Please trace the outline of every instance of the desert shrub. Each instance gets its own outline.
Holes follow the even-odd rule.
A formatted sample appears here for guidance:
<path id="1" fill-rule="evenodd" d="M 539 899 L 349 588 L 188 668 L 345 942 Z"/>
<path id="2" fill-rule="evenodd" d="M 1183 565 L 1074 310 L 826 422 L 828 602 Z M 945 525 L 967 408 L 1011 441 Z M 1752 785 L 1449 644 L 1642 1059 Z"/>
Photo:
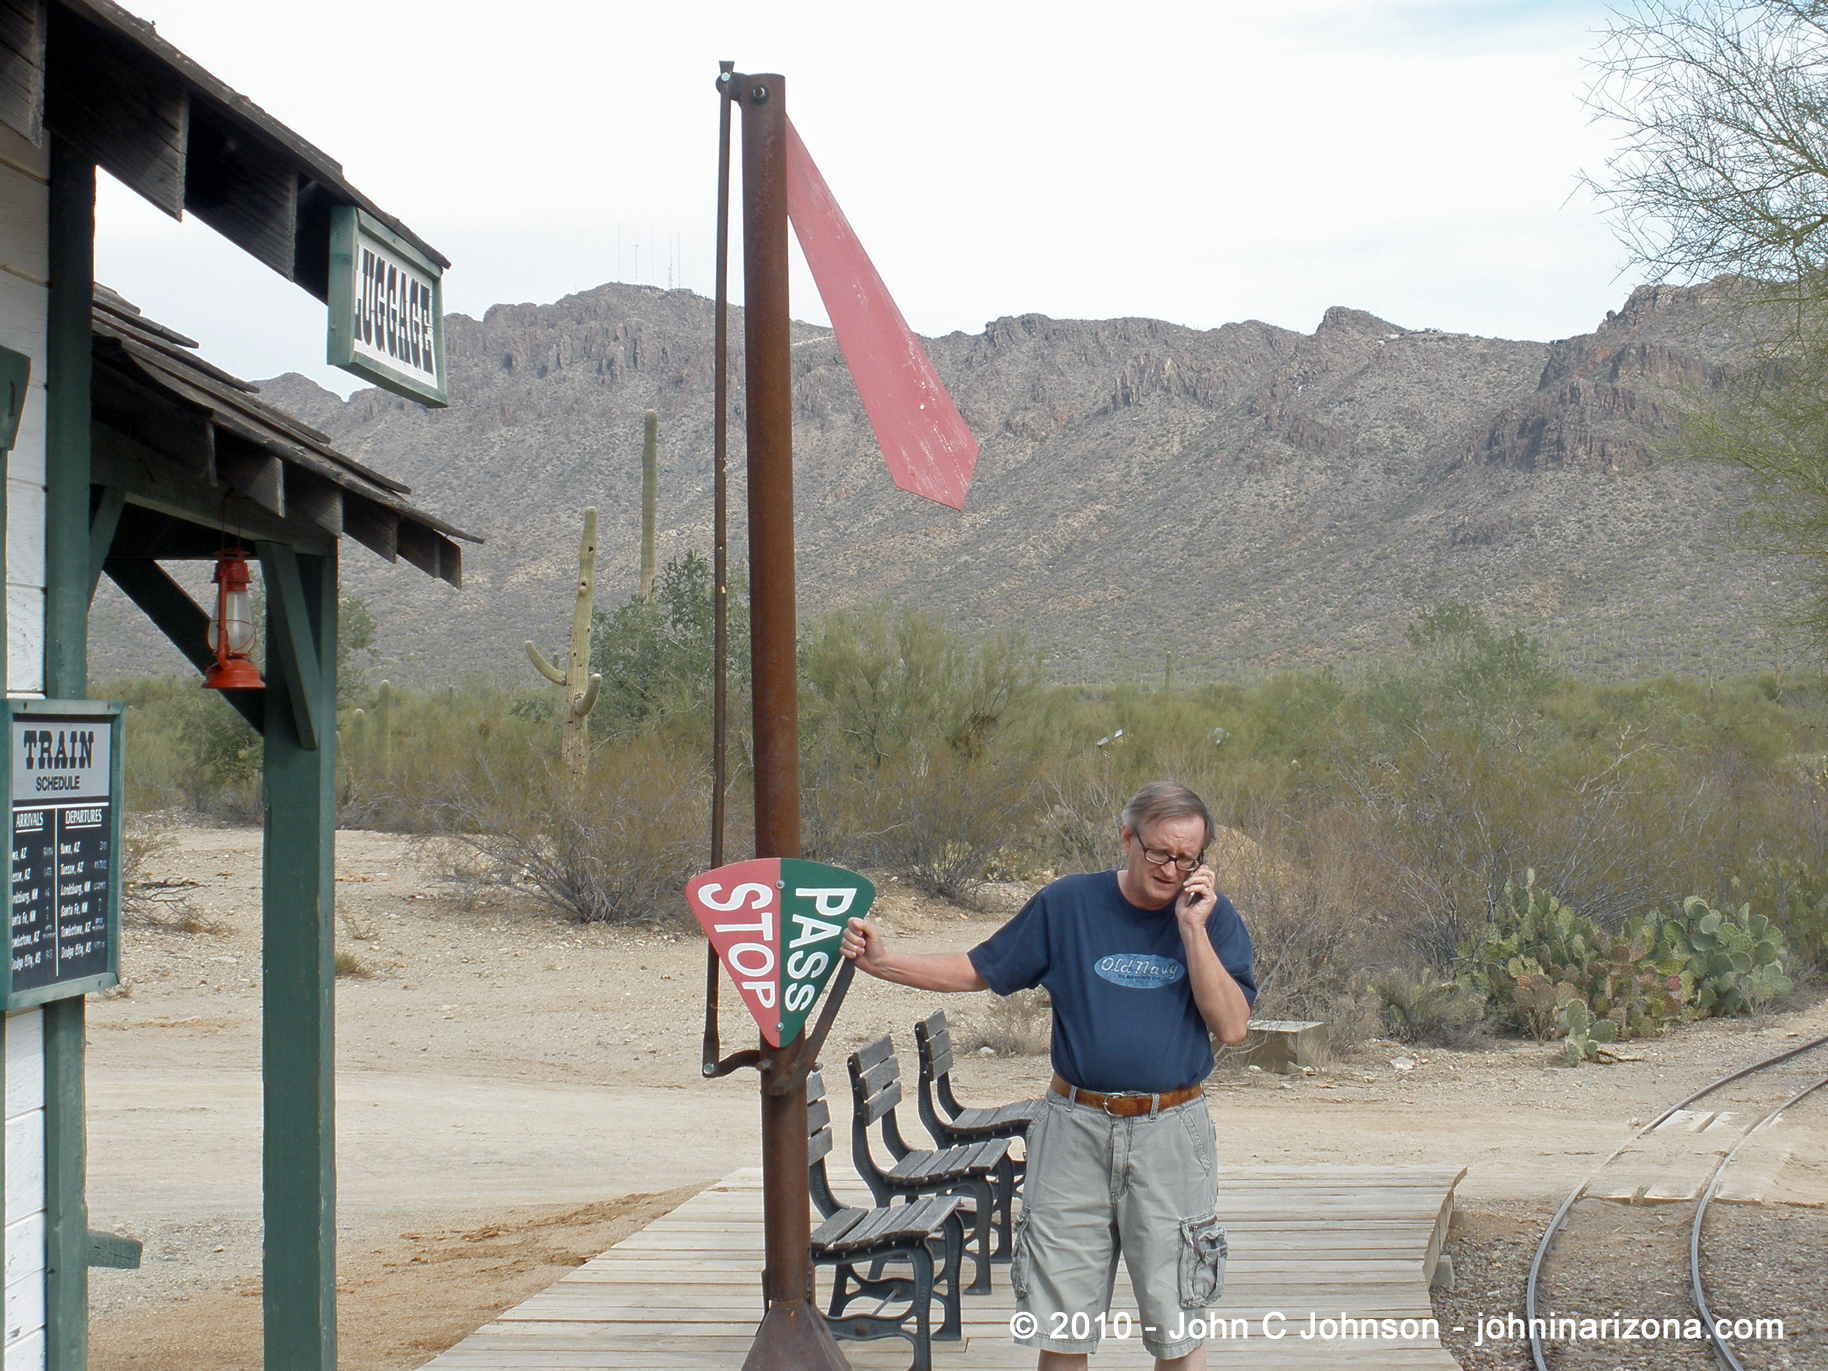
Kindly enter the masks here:
<path id="1" fill-rule="evenodd" d="M 260 814 L 261 739 L 218 692 L 203 689 L 195 676 L 114 682 L 90 691 L 93 698 L 121 700 L 125 705 L 125 779 L 128 808 L 141 813 L 177 807 L 202 816 L 249 823 Z"/>
<path id="2" fill-rule="evenodd" d="M 682 920 L 687 916 L 681 892 L 690 875 L 702 868 L 707 825 L 706 780 L 701 762 L 649 734 L 624 746 L 595 748 L 589 779 L 581 785 L 546 757 L 526 757 L 517 765 L 479 756 L 471 773 L 449 779 L 437 801 L 437 831 L 472 849 L 506 880 L 577 921 L 624 924 Z"/>
<path id="3" fill-rule="evenodd" d="M 673 559 L 657 574 L 652 597 L 632 596 L 618 608 L 594 614 L 591 670 L 602 675 L 602 687 L 591 720 L 594 729 L 617 734 L 655 723 L 665 723 L 707 743 L 714 678 L 714 589 L 712 565 L 694 552 L 681 559 Z M 749 666 L 747 583 L 744 567 L 732 567 L 727 590 L 727 645 L 729 716 L 735 733 L 745 733 Z"/>
<path id="4" fill-rule="evenodd" d="M 1377 998 L 1382 1025 L 1389 1036 L 1404 1042 L 1464 1048 L 1486 1036 L 1486 1000 L 1463 983 L 1431 967 L 1415 971 L 1399 966 L 1371 975 L 1368 985 Z"/>
<path id="5" fill-rule="evenodd" d="M 1696 856 L 1718 845 L 1719 790 L 1681 745 L 1681 712 L 1652 691 L 1648 698 L 1555 686 L 1535 644 L 1518 634 L 1498 635 L 1476 614 L 1443 605 L 1412 627 L 1416 664 L 1374 679 L 1358 698 L 1359 715 L 1344 719 L 1335 770 L 1367 820 L 1361 831 L 1415 959 L 1441 965 L 1501 910 L 1512 873 L 1533 866 L 1546 882 L 1606 928 L 1707 882 Z"/>
<path id="6" fill-rule="evenodd" d="M 339 720 L 339 822 L 345 825 L 417 833 L 438 832 L 447 820 L 443 805 L 453 787 L 460 791 L 485 769 L 492 775 L 519 775 L 531 768 L 557 764 L 558 722 L 548 697 L 558 695 L 554 687 L 534 685 L 513 691 L 484 683 L 420 692 L 402 690 L 383 683 L 359 705 L 343 712 Z"/>
<path id="7" fill-rule="evenodd" d="M 1051 1001 L 1045 989 L 1036 987 L 1003 997 L 994 997 L 979 1016 L 974 1017 L 960 1038 L 976 1047 L 988 1046 L 1001 1055 L 1039 1055 L 1050 1051 L 1052 1020 Z"/>
<path id="8" fill-rule="evenodd" d="M 842 756 L 812 774 L 803 802 L 807 855 L 892 872 L 927 892 L 970 904 L 1009 837 L 1032 783 L 1022 771 L 985 756 L 966 757 L 944 748 L 932 753 L 912 749 L 864 771 Z"/>
<path id="9" fill-rule="evenodd" d="M 189 895 L 199 882 L 182 876 L 156 876 L 150 868 L 175 854 L 177 843 L 172 824 L 167 816 L 136 814 L 129 817 L 119 848 L 121 859 L 121 915 L 123 922 L 169 932 L 218 933 L 226 930 L 221 921 L 201 913 L 191 902 Z"/>
<path id="10" fill-rule="evenodd" d="M 1253 972 L 1259 990 L 1252 1012 L 1264 1019 L 1329 1019 L 1339 998 L 1348 993 L 1351 972 L 1371 951 L 1359 868 L 1352 860 L 1352 837 L 1340 814 L 1316 815 L 1296 833 L 1282 815 L 1251 812 L 1239 817 L 1244 828 L 1222 828 L 1206 859 L 1216 872 L 1218 886 L 1239 910 L 1253 943 Z"/>
<path id="11" fill-rule="evenodd" d="M 972 641 L 929 614 L 875 608 L 831 614 L 808 628 L 801 650 L 806 796 L 804 812 L 808 854 L 892 871 L 931 893 L 967 901 L 1028 822 L 1039 754 L 1031 737 L 1009 727 L 1038 691 L 1039 658 L 1018 634 L 997 634 Z"/>
<path id="12" fill-rule="evenodd" d="M 1136 788 L 1130 769 L 1121 766 L 1117 758 L 1096 754 L 1074 759 L 1062 766 L 1048 784 L 1047 804 L 1039 817 L 1038 843 L 1040 856 L 1051 869 L 1066 874 L 1108 870 L 1118 858 L 1119 815 Z"/>
<path id="13" fill-rule="evenodd" d="M 1575 1031 L 1564 1011 L 1577 998 L 1598 1021 L 1654 1024 L 1663 1013 L 1630 953 L 1639 935 L 1685 918 L 1685 897 L 1710 891 L 1726 943 L 1788 943 L 1774 971 L 1737 989 L 1744 1005 L 1770 1001 L 1781 976 L 1813 973 L 1828 961 L 1828 785 L 1819 739 L 1828 722 L 1828 687 L 1806 679 L 1595 684 L 1556 676 L 1531 638 L 1446 603 L 1419 614 L 1405 656 L 1383 665 L 1149 690 L 1136 683 L 1046 686 L 1036 651 L 1015 634 L 965 632 L 935 616 L 878 606 L 809 618 L 800 639 L 803 836 L 807 855 L 897 875 L 925 890 L 968 901 L 980 882 L 1110 868 L 1118 859 L 1116 813 L 1141 783 L 1168 776 L 1202 793 L 1228 832 L 1211 855 L 1255 940 L 1262 1015 L 1328 1019 L 1340 1034 L 1434 1031 L 1429 968 L 1468 967 L 1480 946 L 1522 936 L 1514 878 L 1580 910 L 1580 956 L 1547 927 L 1484 969 L 1495 1024 L 1550 1036 Z M 475 859 L 465 892 L 510 880 L 579 918 L 650 918 L 673 906 L 685 874 L 703 864 L 708 748 L 710 581 L 702 559 L 684 558 L 665 569 L 655 596 L 600 615 L 596 666 L 605 673 L 589 785 L 575 800 L 555 783 L 558 693 L 516 659 L 498 664 L 506 681 L 384 692 L 351 674 L 339 712 L 338 795 L 343 823 L 463 837 Z M 127 700 L 129 805 L 252 819 L 258 812 L 259 742 L 225 703 L 191 679 L 119 683 L 104 692 Z M 732 603 L 730 836 L 733 860 L 748 838 L 744 612 Z"/>

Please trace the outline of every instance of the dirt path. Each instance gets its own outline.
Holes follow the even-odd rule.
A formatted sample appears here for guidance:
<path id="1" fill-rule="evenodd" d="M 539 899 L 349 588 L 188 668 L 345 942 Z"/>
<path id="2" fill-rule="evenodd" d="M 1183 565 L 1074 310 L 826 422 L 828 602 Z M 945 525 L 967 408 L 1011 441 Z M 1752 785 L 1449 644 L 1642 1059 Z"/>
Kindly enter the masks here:
<path id="1" fill-rule="evenodd" d="M 754 1079 L 746 1073 L 708 1084 L 698 1077 L 704 951 L 697 939 L 569 926 L 520 893 L 474 887 L 395 836 L 350 831 L 338 835 L 339 942 L 369 974 L 338 980 L 339 1288 L 342 1366 L 358 1371 L 412 1367 L 713 1179 L 758 1160 Z M 188 881 L 188 930 L 131 924 L 124 943 L 125 992 L 90 1004 L 91 1224 L 142 1237 L 147 1259 L 139 1272 L 94 1271 L 94 1367 L 223 1371 L 260 1365 L 258 831 L 184 830 L 151 863 L 155 875 Z M 1568 1071 L 1549 1048 L 1529 1043 L 1469 1054 L 1366 1043 L 1317 1077 L 1286 1079 L 1222 1067 L 1209 1092 L 1223 1147 L 1239 1162 L 1446 1162 L 1471 1168 L 1459 1191 L 1471 1234 L 1492 1234 L 1492 1251 L 1661 1105 L 1725 1068 L 1773 1052 L 1790 1035 L 1828 1032 L 1828 1010 L 1820 1007 L 1764 1023 L 1704 1024 L 1639 1047 L 1644 1061 Z M 938 997 L 860 980 L 826 1051 L 827 1062 L 890 1030 L 912 1074 L 911 1026 Z M 890 883 L 877 906 L 888 936 L 911 950 L 965 949 L 1001 922 L 914 898 Z M 974 1057 L 960 1067 L 961 1093 L 984 1102 L 1039 1093 L 1049 1073 L 1045 1056 Z M 1784 1172 L 1790 1200 L 1828 1203 L 1828 1145 L 1818 1136 Z M 991 996 L 946 1002 L 963 1040 L 987 1017 Z M 746 1018 L 726 997 L 723 1030 L 729 1044 L 752 1041 Z"/>

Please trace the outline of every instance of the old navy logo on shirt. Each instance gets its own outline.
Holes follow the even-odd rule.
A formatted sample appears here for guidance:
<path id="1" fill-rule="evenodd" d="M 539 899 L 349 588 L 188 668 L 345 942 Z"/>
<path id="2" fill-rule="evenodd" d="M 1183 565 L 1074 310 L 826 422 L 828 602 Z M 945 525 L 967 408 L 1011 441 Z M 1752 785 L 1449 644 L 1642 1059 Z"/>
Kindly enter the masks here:
<path id="1" fill-rule="evenodd" d="M 1111 954 L 1100 959 L 1093 965 L 1097 975 L 1110 982 L 1130 988 L 1154 989 L 1173 984 L 1186 974 L 1185 966 L 1180 962 L 1168 957 L 1153 954 Z"/>

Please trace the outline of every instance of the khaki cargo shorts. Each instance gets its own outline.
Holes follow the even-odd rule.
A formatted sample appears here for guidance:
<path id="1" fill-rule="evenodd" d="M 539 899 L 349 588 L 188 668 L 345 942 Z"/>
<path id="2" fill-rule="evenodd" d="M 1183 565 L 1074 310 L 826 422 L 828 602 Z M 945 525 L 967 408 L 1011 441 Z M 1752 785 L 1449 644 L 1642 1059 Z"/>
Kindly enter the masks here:
<path id="1" fill-rule="evenodd" d="M 1060 1353 L 1096 1353 L 1101 1336 L 1139 1338 L 1152 1356 L 1169 1359 L 1185 1355 L 1204 1341 L 1185 1330 L 1222 1296 L 1226 1241 L 1216 1214 L 1216 1133 L 1203 1096 L 1149 1115 L 1118 1117 L 1051 1092 L 1027 1133 L 1027 1169 L 1009 1276 L 1019 1312 L 1011 1325 L 1019 1344 Z M 1138 1308 L 1113 1311 L 1110 1304 L 1120 1253 L 1127 1265 Z"/>

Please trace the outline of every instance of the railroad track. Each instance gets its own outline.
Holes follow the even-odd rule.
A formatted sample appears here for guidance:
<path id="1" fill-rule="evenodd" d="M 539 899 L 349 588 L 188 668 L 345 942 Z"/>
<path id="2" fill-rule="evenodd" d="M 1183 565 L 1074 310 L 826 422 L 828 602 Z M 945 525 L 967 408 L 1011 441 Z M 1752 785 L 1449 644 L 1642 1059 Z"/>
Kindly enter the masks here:
<path id="1" fill-rule="evenodd" d="M 1732 1371 L 1746 1371 L 1728 1340 L 1718 1332 L 1702 1276 L 1701 1237 L 1710 1202 L 1718 1195 L 1730 1165 L 1750 1140 L 1797 1103 L 1828 1086 L 1828 1075 L 1801 1081 L 1767 1079 L 1776 1067 L 1828 1047 L 1827 1035 L 1776 1054 L 1721 1077 L 1666 1108 L 1605 1158 L 1564 1200 L 1546 1228 L 1531 1263 L 1526 1284 L 1525 1315 L 1534 1371 L 1550 1371 L 1541 1335 L 1545 1323 L 1539 1309 L 1539 1290 L 1545 1260 L 1573 1209 L 1582 1198 L 1593 1197 L 1595 1185 L 1611 1166 L 1694 1106 L 1739 1082 L 1759 1077 L 1765 1084 L 1777 1084 L 1778 1103 L 1764 1111 L 1712 1167 L 1704 1186 L 1698 1186 L 1688 1240 L 1688 1293 L 1693 1309 L 1717 1358 Z M 1605 1198 L 1644 1200 L 1651 1187 L 1640 1184 L 1630 1195 L 1608 1194 Z M 1806 1061 L 1811 1068 L 1828 1065 L 1828 1051 Z M 1706 1115 L 1701 1124 L 1702 1129 L 1715 1118 L 1723 1115 Z M 1662 1198 L 1675 1198 L 1675 1189 Z"/>

